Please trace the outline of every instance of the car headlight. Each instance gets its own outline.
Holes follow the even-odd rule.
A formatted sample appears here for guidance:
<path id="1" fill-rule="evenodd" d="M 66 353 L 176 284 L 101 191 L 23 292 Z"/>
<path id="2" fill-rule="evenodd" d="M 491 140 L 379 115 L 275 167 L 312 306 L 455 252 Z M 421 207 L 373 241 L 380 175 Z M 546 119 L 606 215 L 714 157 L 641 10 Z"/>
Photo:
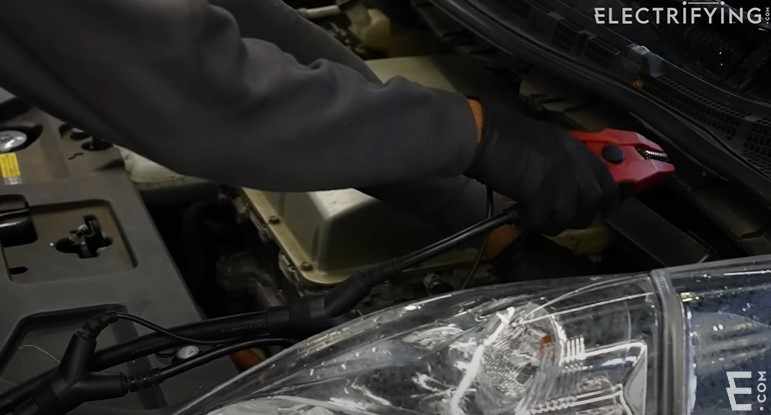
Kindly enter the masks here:
<path id="1" fill-rule="evenodd" d="M 670 272 L 669 279 L 670 285 L 677 297 L 683 324 L 683 342 L 672 351 L 676 357 L 682 349 L 683 357 L 683 382 L 687 385 L 683 400 L 686 410 L 694 414 L 743 412 L 760 413 L 771 411 L 771 402 L 767 402 L 767 370 L 771 371 L 771 266 L 771 257 L 759 257 L 714 265 L 708 268 L 691 267 Z"/>
<path id="2" fill-rule="evenodd" d="M 356 320 L 306 340 L 219 387 L 180 410 L 178 414 L 392 414 L 397 413 L 486 414 L 633 414 L 728 413 L 734 405 L 748 404 L 758 410 L 764 397 L 758 389 L 758 372 L 770 366 L 768 318 L 771 314 L 771 299 L 768 295 L 771 257 L 741 262 L 727 262 L 632 275 L 577 278 L 528 282 L 463 291 L 388 309 Z"/>

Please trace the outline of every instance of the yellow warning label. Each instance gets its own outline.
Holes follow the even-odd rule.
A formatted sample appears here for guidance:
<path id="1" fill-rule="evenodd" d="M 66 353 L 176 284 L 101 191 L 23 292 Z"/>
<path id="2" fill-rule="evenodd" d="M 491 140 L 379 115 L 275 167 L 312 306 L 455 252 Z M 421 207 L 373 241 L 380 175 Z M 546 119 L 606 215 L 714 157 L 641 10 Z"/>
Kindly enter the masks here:
<path id="1" fill-rule="evenodd" d="M 9 153 L 5 154 L 0 154 L 0 175 L 6 184 L 15 184 L 21 182 L 21 171 L 16 153 Z"/>

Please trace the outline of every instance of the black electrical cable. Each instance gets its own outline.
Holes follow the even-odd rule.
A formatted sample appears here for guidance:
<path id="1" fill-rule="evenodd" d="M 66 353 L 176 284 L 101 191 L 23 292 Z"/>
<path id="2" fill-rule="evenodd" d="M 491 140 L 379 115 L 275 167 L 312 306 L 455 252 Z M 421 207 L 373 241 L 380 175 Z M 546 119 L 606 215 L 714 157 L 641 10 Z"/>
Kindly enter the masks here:
<path id="1" fill-rule="evenodd" d="M 161 369 L 155 369 L 138 376 L 127 376 L 121 373 L 115 374 L 98 374 L 90 370 L 89 363 L 95 352 L 98 337 L 103 330 L 118 321 L 123 319 L 135 322 L 179 341 L 197 340 L 176 334 L 143 318 L 126 313 L 106 312 L 90 318 L 72 336 L 57 371 L 45 382 L 22 405 L 1 409 L 3 414 L 13 409 L 19 413 L 32 414 L 64 413 L 77 407 L 84 402 L 122 397 L 131 392 L 157 385 L 167 379 L 212 361 L 231 352 L 261 345 L 286 344 L 295 344 L 294 340 L 283 338 L 259 338 L 228 345 L 219 344 L 211 349 L 197 356 Z"/>
<path id="2" fill-rule="evenodd" d="M 511 222 L 518 217 L 516 211 L 509 209 L 469 227 L 453 235 L 414 252 L 401 257 L 382 266 L 363 272 L 371 275 L 380 274 L 387 274 L 401 271 L 408 268 L 419 264 L 461 244 L 462 242 L 505 224 Z M 385 278 L 381 278 L 378 282 L 384 282 Z M 345 282 L 354 280 L 353 276 Z"/>
<path id="3" fill-rule="evenodd" d="M 138 316 L 126 313 L 116 312 L 112 314 L 119 319 L 133 322 L 170 338 L 186 343 L 201 345 L 220 345 L 224 343 L 223 339 L 213 340 L 197 339 L 176 334 L 158 325 Z"/>
<path id="4" fill-rule="evenodd" d="M 455 247 L 470 238 L 480 235 L 505 224 L 514 223 L 518 220 L 519 216 L 516 208 L 509 208 L 438 242 L 432 244 L 419 250 L 373 268 L 367 270 L 356 272 L 343 282 L 328 292 L 324 297 L 324 305 L 325 313 L 330 316 L 338 316 L 353 308 L 359 301 L 365 297 L 373 287 L 386 281 L 395 274 L 434 257 L 447 250 Z"/>
<path id="5" fill-rule="evenodd" d="M 488 234 L 483 240 L 472 267 L 462 281 L 461 289 L 466 289 L 473 279 L 481 264 L 490 239 Z M 492 217 L 495 209 L 493 197 L 493 192 L 491 186 L 486 186 L 486 214 L 488 219 Z"/>
<path id="6" fill-rule="evenodd" d="M 260 346 L 277 345 L 281 345 L 290 346 L 295 344 L 296 340 L 281 338 L 262 338 L 242 342 L 213 349 L 166 368 L 158 372 L 160 381 L 173 377 L 222 357 L 238 351 Z"/>
<path id="7" fill-rule="evenodd" d="M 145 375 L 133 376 L 128 379 L 130 389 L 133 391 L 156 385 L 166 380 L 222 357 L 238 351 L 259 346 L 276 345 L 285 345 L 290 346 L 296 343 L 295 340 L 283 338 L 262 338 L 244 341 L 234 344 L 214 348 L 198 355 L 161 369 L 154 370 Z"/>
<path id="8" fill-rule="evenodd" d="M 170 330 L 181 337 L 194 336 L 198 339 L 208 339 L 217 340 L 221 343 L 242 340 L 246 337 L 264 336 L 268 334 L 265 330 L 261 330 L 266 324 L 268 311 L 261 311 L 228 316 L 179 326 Z M 96 372 L 164 350 L 188 343 L 170 338 L 163 334 L 151 333 L 121 344 L 115 345 L 99 351 L 93 357 L 89 365 L 89 369 Z M 51 369 L 0 394 L 0 414 L 6 414 L 32 394 L 44 383 L 51 380 L 56 373 L 56 369 Z"/>
<path id="9" fill-rule="evenodd" d="M 337 295 L 331 292 L 323 298 L 328 317 L 339 316 L 350 309 L 337 310 L 346 302 L 356 303 L 373 287 L 395 273 L 421 262 L 457 245 L 467 239 L 506 223 L 515 222 L 519 216 L 514 209 L 509 209 L 469 227 L 447 238 L 391 262 L 391 268 L 376 267 L 375 272 L 368 274 L 371 278 L 366 278 L 364 292 L 356 299 L 351 299 L 353 293 L 349 293 L 336 304 L 330 302 Z M 292 311 L 283 306 L 263 311 L 223 317 L 190 324 L 171 329 L 174 333 L 184 336 L 194 336 L 199 339 L 213 339 L 234 338 L 268 334 L 269 328 L 281 328 L 292 321 Z M 156 334 L 150 334 L 97 352 L 92 365 L 92 370 L 101 370 L 178 345 Z M 355 273 L 339 286 L 344 293 L 353 285 L 360 286 L 360 273 Z"/>
<path id="10" fill-rule="evenodd" d="M 393 275 L 434 257 L 449 249 L 453 248 L 471 238 L 508 223 L 517 222 L 518 214 L 515 209 L 511 208 L 473 225 L 457 233 L 404 256 L 368 270 L 357 272 L 323 296 L 309 299 L 323 301 L 324 313 L 328 318 L 339 316 L 350 310 L 357 302 L 366 296 L 370 289 L 386 280 Z M 254 313 L 248 313 L 204 321 L 171 329 L 174 333 L 184 336 L 193 336 L 199 339 L 215 339 L 232 338 L 240 336 L 254 336 L 260 330 L 265 334 L 275 328 L 284 328 L 292 322 L 294 310 L 284 307 L 276 308 Z M 156 335 L 146 335 L 121 345 L 117 345 L 99 352 L 95 356 L 93 369 L 101 370 L 168 348 L 170 343 Z M 312 308 L 316 304 L 300 305 L 297 309 Z"/>
<path id="11" fill-rule="evenodd" d="M 199 339 L 227 341 L 241 340 L 245 337 L 263 336 L 268 334 L 266 328 L 271 322 L 280 319 L 276 315 L 286 311 L 282 309 L 246 313 L 210 319 L 175 327 L 169 330 L 180 336 L 193 337 Z M 92 370 L 102 370 L 164 350 L 178 346 L 183 343 L 157 333 L 153 333 L 138 337 L 125 343 L 112 346 L 97 352 L 92 362 Z"/>

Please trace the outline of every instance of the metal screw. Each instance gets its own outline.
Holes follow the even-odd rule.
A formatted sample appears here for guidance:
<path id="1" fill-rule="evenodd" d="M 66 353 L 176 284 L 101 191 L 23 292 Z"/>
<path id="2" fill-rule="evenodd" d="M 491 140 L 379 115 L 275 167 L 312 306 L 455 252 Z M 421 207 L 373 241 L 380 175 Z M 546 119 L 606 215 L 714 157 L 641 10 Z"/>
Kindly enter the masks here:
<path id="1" fill-rule="evenodd" d="M 275 216 L 272 216 L 268 218 L 268 223 L 271 224 L 275 225 L 281 223 L 281 221 L 279 217 Z"/>
<path id="2" fill-rule="evenodd" d="M 200 350 L 197 346 L 193 345 L 189 345 L 181 347 L 177 351 L 175 357 L 180 360 L 186 360 L 195 356 L 199 354 Z"/>
<path id="3" fill-rule="evenodd" d="M 304 271 L 312 271 L 314 267 L 313 266 L 311 263 L 307 262 L 303 262 L 300 266 L 300 269 Z"/>

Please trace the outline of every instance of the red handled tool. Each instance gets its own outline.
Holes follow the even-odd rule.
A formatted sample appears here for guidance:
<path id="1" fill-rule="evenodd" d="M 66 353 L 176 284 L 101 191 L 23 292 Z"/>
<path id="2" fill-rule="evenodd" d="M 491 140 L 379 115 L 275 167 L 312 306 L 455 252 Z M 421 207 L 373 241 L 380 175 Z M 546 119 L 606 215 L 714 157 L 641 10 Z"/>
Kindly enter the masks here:
<path id="1" fill-rule="evenodd" d="M 668 156 L 660 146 L 636 132 L 612 129 L 606 129 L 599 132 L 588 132 L 572 131 L 570 135 L 586 144 L 590 151 L 602 159 L 606 164 L 615 181 L 621 186 L 629 186 L 633 192 L 637 192 L 654 184 L 675 171 L 674 167 L 670 162 Z"/>

